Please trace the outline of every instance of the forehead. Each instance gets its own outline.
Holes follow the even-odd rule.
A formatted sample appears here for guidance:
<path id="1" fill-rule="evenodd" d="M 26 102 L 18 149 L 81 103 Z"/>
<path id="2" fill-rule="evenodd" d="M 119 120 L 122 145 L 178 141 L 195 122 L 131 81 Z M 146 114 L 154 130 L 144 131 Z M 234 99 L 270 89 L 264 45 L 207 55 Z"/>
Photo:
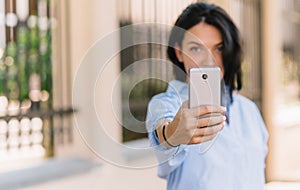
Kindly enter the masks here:
<path id="1" fill-rule="evenodd" d="M 222 37 L 221 33 L 215 26 L 207 24 L 203 22 L 197 24 L 188 30 L 187 31 L 184 36 L 183 43 L 187 43 L 191 41 L 195 41 L 204 43 L 207 46 L 213 46 L 218 44 L 222 42 Z"/>

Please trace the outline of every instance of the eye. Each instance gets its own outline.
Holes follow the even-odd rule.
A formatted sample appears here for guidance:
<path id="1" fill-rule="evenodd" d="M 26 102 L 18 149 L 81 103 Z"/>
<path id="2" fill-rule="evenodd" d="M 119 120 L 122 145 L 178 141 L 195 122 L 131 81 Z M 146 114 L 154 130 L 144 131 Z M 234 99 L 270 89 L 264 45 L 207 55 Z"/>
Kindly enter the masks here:
<path id="1" fill-rule="evenodd" d="M 222 53 L 224 49 L 223 44 L 222 46 L 218 46 L 216 49 L 216 51 Z"/>
<path id="2" fill-rule="evenodd" d="M 201 50 L 201 48 L 199 47 L 191 47 L 190 50 L 192 52 L 200 52 Z"/>

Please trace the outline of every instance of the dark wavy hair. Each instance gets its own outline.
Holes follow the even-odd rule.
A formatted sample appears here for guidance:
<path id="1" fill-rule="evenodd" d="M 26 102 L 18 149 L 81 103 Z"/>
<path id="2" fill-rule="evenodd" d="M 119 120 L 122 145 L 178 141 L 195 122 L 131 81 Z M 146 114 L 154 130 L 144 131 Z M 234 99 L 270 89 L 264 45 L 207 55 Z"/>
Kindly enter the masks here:
<path id="1" fill-rule="evenodd" d="M 221 32 L 223 43 L 223 47 L 222 56 L 224 71 L 224 78 L 225 84 L 229 87 L 231 100 L 233 90 L 240 90 L 242 87 L 242 74 L 241 65 L 243 57 L 242 43 L 240 36 L 239 31 L 228 14 L 221 8 L 213 4 L 201 2 L 199 3 L 194 3 L 188 6 L 181 14 L 176 21 L 174 26 L 171 31 L 169 41 L 167 52 L 169 59 L 179 68 L 186 73 L 183 63 L 178 60 L 174 48 L 176 43 L 181 47 L 183 38 L 186 31 L 201 22 L 204 22 L 217 28 Z M 177 79 L 182 81 L 186 79 L 181 76 L 175 68 L 174 73 Z"/>

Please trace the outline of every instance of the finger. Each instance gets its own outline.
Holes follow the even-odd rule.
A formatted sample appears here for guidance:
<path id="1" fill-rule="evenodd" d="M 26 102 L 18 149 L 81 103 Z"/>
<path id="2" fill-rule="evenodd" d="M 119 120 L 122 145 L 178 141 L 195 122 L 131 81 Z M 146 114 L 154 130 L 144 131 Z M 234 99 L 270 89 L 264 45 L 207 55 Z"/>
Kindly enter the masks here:
<path id="1" fill-rule="evenodd" d="M 206 127 L 217 125 L 218 125 L 224 122 L 225 120 L 226 122 L 226 117 L 222 115 L 217 116 L 209 117 L 208 117 L 197 119 L 197 128 Z"/>
<path id="2" fill-rule="evenodd" d="M 184 101 L 186 102 L 183 102 L 178 112 L 177 111 L 177 116 L 178 114 L 182 115 L 183 113 L 188 111 L 188 101 Z"/>
<path id="3" fill-rule="evenodd" d="M 220 106 L 210 105 L 206 105 L 204 106 L 200 106 L 195 108 L 191 108 L 189 111 L 190 115 L 194 117 L 201 116 L 213 113 L 218 113 L 222 114 L 226 112 L 226 107 Z"/>
<path id="4" fill-rule="evenodd" d="M 215 138 L 217 134 L 216 132 L 215 134 L 211 135 L 204 136 L 200 136 L 192 138 L 190 142 L 188 143 L 191 144 L 198 144 L 209 141 Z"/>
<path id="5" fill-rule="evenodd" d="M 194 133 L 194 137 L 198 137 L 207 136 L 213 135 L 217 133 L 221 130 L 223 129 L 224 124 L 222 123 L 223 124 L 216 125 L 209 127 L 207 127 L 195 129 Z"/>
<path id="6" fill-rule="evenodd" d="M 183 102 L 181 108 L 186 109 L 188 109 L 189 105 L 189 103 L 190 102 L 187 101 Z"/>

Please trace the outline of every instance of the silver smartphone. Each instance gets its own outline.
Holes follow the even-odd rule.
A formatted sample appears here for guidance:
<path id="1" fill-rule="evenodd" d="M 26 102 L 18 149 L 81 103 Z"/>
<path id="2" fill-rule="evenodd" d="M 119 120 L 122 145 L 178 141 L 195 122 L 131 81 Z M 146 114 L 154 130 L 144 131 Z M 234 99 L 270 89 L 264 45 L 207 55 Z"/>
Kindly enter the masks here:
<path id="1" fill-rule="evenodd" d="M 203 105 L 221 105 L 221 72 L 219 67 L 195 67 L 197 68 L 192 68 L 189 70 L 190 74 L 189 89 L 189 107 L 192 108 L 197 107 Z"/>
<path id="2" fill-rule="evenodd" d="M 221 105 L 221 72 L 219 67 L 199 67 L 195 68 L 191 68 L 189 71 L 190 73 L 189 88 L 189 107 L 192 108 L 197 107 L 203 105 Z M 199 153 L 203 154 L 204 153 L 210 149 L 217 138 L 216 136 L 213 140 L 202 142 L 199 147 Z M 217 137 L 219 134 L 218 132 Z"/>

